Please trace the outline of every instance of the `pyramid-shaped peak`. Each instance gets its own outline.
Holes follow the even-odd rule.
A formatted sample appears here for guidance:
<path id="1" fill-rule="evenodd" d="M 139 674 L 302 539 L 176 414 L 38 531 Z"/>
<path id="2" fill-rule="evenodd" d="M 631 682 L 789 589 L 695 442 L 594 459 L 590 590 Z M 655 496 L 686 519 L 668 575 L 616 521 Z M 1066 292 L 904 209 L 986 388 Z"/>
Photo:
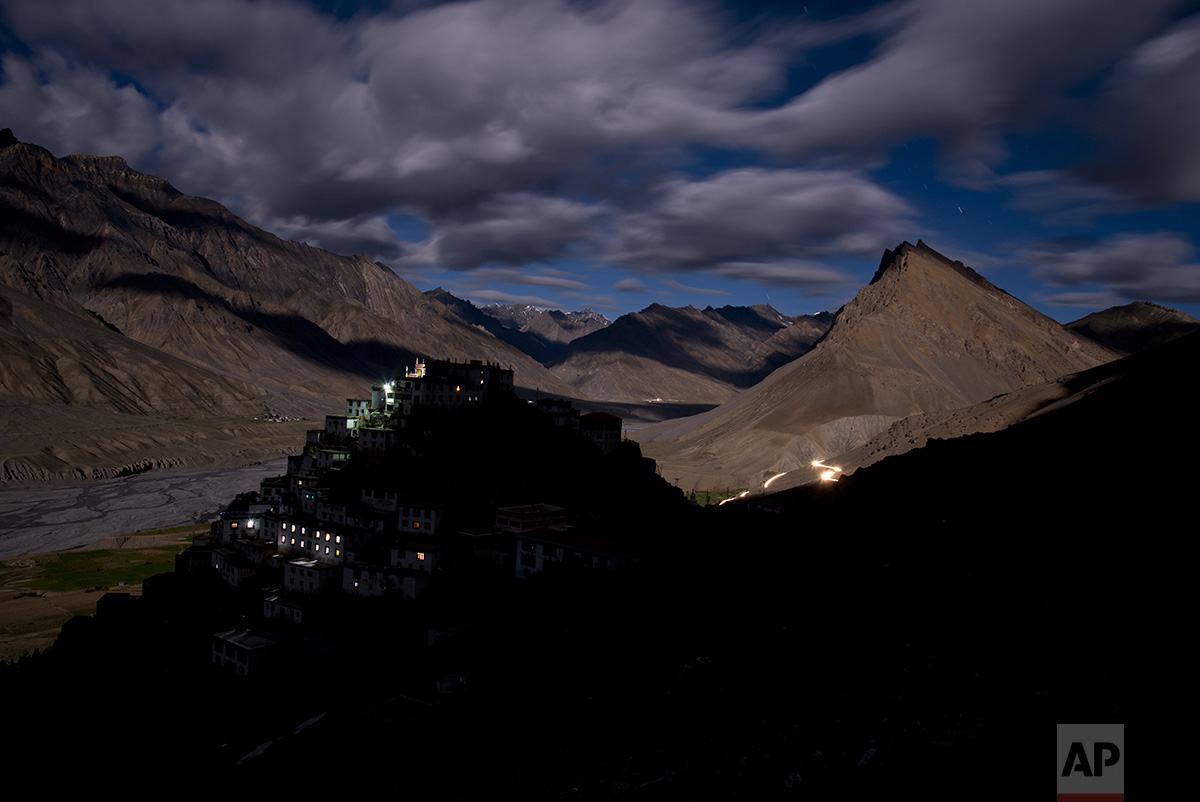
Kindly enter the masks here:
<path id="1" fill-rule="evenodd" d="M 893 249 L 885 250 L 878 269 L 869 284 L 875 284 L 889 274 L 897 273 L 914 266 L 935 267 L 939 266 L 953 271 L 965 278 L 983 287 L 1001 292 L 1005 292 L 993 285 L 977 272 L 960 261 L 952 260 L 925 244 L 921 239 L 914 245 L 905 241 Z"/>

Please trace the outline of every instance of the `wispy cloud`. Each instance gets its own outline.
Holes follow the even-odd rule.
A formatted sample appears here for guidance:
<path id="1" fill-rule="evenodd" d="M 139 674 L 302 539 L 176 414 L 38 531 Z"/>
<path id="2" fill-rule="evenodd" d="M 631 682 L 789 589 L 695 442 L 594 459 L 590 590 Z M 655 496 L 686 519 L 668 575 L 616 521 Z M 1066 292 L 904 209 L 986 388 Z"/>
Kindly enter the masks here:
<path id="1" fill-rule="evenodd" d="M 1052 245 L 1028 249 L 1020 255 L 1033 266 L 1036 277 L 1053 287 L 1069 288 L 1092 284 L 1101 285 L 1105 294 L 1131 300 L 1146 300 L 1167 303 L 1200 303 L 1200 263 L 1196 260 L 1196 246 L 1184 236 L 1169 231 L 1148 234 L 1132 234 L 1109 237 L 1083 247 L 1056 247 Z M 1053 297 L 1079 299 L 1079 295 L 1067 294 Z"/>
<path id="2" fill-rule="evenodd" d="M 673 279 L 667 279 L 662 282 L 664 286 L 674 289 L 696 294 L 722 296 L 727 296 L 731 294 L 727 291 L 717 289 L 698 287 L 684 284 Z"/>

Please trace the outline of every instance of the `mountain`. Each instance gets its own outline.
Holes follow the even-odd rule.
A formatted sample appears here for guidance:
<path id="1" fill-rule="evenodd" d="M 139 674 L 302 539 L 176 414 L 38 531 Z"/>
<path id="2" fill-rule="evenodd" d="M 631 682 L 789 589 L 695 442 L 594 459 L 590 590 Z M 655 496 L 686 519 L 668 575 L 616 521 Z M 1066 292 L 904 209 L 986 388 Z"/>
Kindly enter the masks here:
<path id="1" fill-rule="evenodd" d="M 1193 333 L 1044 385 L 1023 389 L 997 400 L 1013 409 L 1024 405 L 1027 411 L 1001 430 L 933 440 L 918 449 L 877 462 L 832 485 L 811 485 L 778 493 L 777 505 L 813 516 L 812 500 L 819 498 L 828 522 L 856 531 L 879 531 L 879 526 L 934 535 L 970 531 L 973 537 L 1002 536 L 1021 555 L 1020 538 L 1040 538 L 1042 534 L 1073 533 L 1079 537 L 1146 531 L 1189 531 L 1187 503 L 1199 435 L 1194 424 L 1191 369 L 1200 359 L 1200 332 Z M 1104 584 L 1081 568 L 1088 557 L 1076 537 L 1067 541 L 1079 575 Z M 1133 551 L 1124 547 L 1110 551 L 1119 556 L 1113 567 L 1128 574 Z"/>
<path id="2" fill-rule="evenodd" d="M 589 308 L 579 312 L 542 311 L 527 305 L 491 305 L 477 307 L 440 289 L 428 293 L 468 323 L 482 328 L 548 366 L 556 379 L 573 388 L 574 394 L 597 401 L 618 404 L 623 416 L 656 421 L 679 414 L 676 409 L 717 404 L 754 384 L 775 369 L 806 352 L 828 331 L 832 314 L 790 317 L 769 306 L 706 308 L 673 308 L 655 304 L 639 312 L 623 315 L 612 323 Z"/>
<path id="3" fill-rule="evenodd" d="M 1130 354 L 1182 336 L 1200 327 L 1200 321 L 1185 313 L 1152 303 L 1138 301 L 1119 307 L 1114 307 L 1088 315 L 1076 321 L 1066 324 L 1068 329 L 1093 340 L 1121 354 Z"/>
<path id="4" fill-rule="evenodd" d="M 622 402 L 663 402 L 720 403 L 760 380 L 772 370 L 806 352 L 828 330 L 830 314 L 789 318 L 770 306 L 706 308 L 670 308 L 655 303 L 640 312 L 624 315 L 607 327 L 572 341 L 561 359 L 551 364 L 552 373 L 590 398 Z"/>
<path id="5" fill-rule="evenodd" d="M 875 277 L 838 314 L 828 334 L 814 349 L 722 406 L 694 417 L 657 424 L 637 433 L 646 453 L 659 460 L 664 474 L 689 484 L 754 486 L 772 475 L 851 452 L 909 415 L 959 408 L 1112 360 L 1114 352 L 1075 334 L 996 287 L 960 262 L 953 262 L 920 242 L 886 251 Z"/>
<path id="6" fill-rule="evenodd" d="M 501 305 L 495 304 L 478 307 L 468 301 L 457 297 L 440 287 L 425 293 L 427 297 L 440 303 L 465 322 L 489 332 L 498 339 L 511 345 L 539 362 L 546 364 L 562 355 L 566 344 L 577 338 L 609 325 L 607 318 L 589 309 L 576 312 L 563 312 L 556 310 L 542 310 L 526 305 Z"/>
<path id="7" fill-rule="evenodd" d="M 20 436 L 8 439 L 3 450 L 4 480 L 74 478 L 127 470 L 134 465 L 245 458 L 248 444 L 263 453 L 278 453 L 296 432 L 269 433 L 253 420 L 271 414 L 318 419 L 343 397 L 366 394 L 370 383 L 399 370 L 418 356 L 486 359 L 514 367 L 518 385 L 566 391 L 539 363 L 432 302 L 386 267 L 360 256 L 346 257 L 280 239 L 241 220 L 215 201 L 187 196 L 163 180 L 137 172 L 118 157 L 72 156 L 57 158 L 41 147 L 20 143 L 6 130 L 0 145 L 0 340 L 5 350 L 0 372 L 0 416 Z M 188 438 L 171 424 L 180 420 L 224 421 L 212 438 Z M 71 421 L 66 433 L 48 422 Z M 91 426 L 91 416 L 104 417 L 104 425 Z"/>
<path id="8" fill-rule="evenodd" d="M 542 312 L 541 308 L 526 304 L 488 304 L 478 308 L 484 314 L 498 321 L 506 328 L 520 330 L 529 323 Z"/>
<path id="9" fill-rule="evenodd" d="M 609 326 L 611 321 L 588 307 L 581 311 L 564 312 L 557 310 L 545 310 L 531 319 L 520 329 L 523 332 L 535 335 L 547 343 L 565 344 Z"/>

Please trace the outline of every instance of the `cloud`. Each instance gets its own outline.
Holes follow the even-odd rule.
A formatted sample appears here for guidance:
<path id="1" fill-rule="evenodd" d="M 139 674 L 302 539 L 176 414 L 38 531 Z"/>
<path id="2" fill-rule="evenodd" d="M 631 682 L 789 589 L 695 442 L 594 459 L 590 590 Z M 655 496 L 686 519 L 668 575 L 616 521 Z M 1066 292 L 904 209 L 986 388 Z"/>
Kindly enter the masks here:
<path id="1" fill-rule="evenodd" d="M 547 262 L 583 249 L 595 238 L 591 228 L 599 208 L 561 198 L 520 193 L 500 196 L 458 210 L 455 214 L 425 219 L 435 233 L 427 243 L 409 249 L 406 263 L 426 261 L 454 270 L 465 270 L 487 265 L 523 265 L 530 262 Z"/>
<path id="2" fill-rule="evenodd" d="M 725 296 L 732 295 L 728 291 L 710 288 L 705 288 L 687 285 L 672 279 L 669 279 L 662 282 L 664 286 L 674 289 L 699 294 Z"/>
<path id="3" fill-rule="evenodd" d="M 336 20 L 300 3 L 257 3 L 244 0 L 73 0 L 3 4 L 4 19 L 32 50 L 131 77 L 151 102 L 173 116 L 192 157 L 164 142 L 165 154 L 142 161 L 143 168 L 180 158 L 175 170 L 189 192 L 213 194 L 215 189 L 247 198 L 247 211 L 262 220 L 277 217 L 347 219 L 391 204 L 439 213 L 498 193 L 533 192 L 573 175 L 601 150 L 737 138 L 742 106 L 779 86 L 791 49 L 752 42 L 735 46 L 728 41 L 724 17 L 710 7 L 673 0 L 627 0 L 582 4 L 556 0 L 481 0 Z M 27 118 L 61 78 L 43 73 L 37 93 L 28 93 L 6 109 Z M 56 149 L 62 137 L 35 125 L 21 134 Z"/>
<path id="4" fill-rule="evenodd" d="M 1182 235 L 1170 232 L 1124 234 L 1108 237 L 1086 247 L 1075 248 L 1046 246 L 1026 250 L 1018 255 L 1034 267 L 1033 276 L 1053 287 L 1068 288 L 1098 283 L 1109 294 L 1130 300 L 1143 300 L 1167 303 L 1200 303 L 1200 262 L 1196 261 L 1196 246 Z M 1067 294 L 1068 300 L 1080 296 Z"/>
<path id="5" fill-rule="evenodd" d="M 1113 306 L 1121 305 L 1124 299 L 1119 295 L 1107 292 L 1077 292 L 1075 293 L 1045 294 L 1039 296 L 1041 301 L 1055 306 L 1080 308 L 1092 310 L 1109 308 Z"/>
<path id="6" fill-rule="evenodd" d="M 811 259 L 837 255 L 875 256 L 902 233 L 911 210 L 903 200 L 855 172 L 747 168 L 727 171 L 704 180 L 669 179 L 658 186 L 647 209 L 627 213 L 618 221 L 616 244 L 606 256 L 614 262 L 648 272 L 710 271 L 728 274 L 739 272 L 723 265 L 784 259 Z M 750 278 L 751 271 L 743 269 L 742 274 Z"/>
<path id="7" fill-rule="evenodd" d="M 711 272 L 729 278 L 751 281 L 761 285 L 777 287 L 789 287 L 801 289 L 805 296 L 816 296 L 828 294 L 837 286 L 845 287 L 859 284 L 858 279 L 847 274 L 822 264 L 802 261 L 783 261 L 779 262 L 732 262 L 719 264 Z"/>
<path id="8" fill-rule="evenodd" d="M 350 220 L 312 220 L 302 217 L 274 218 L 266 226 L 278 236 L 288 239 L 301 240 L 313 246 L 337 253 L 348 254 L 364 253 L 374 261 L 393 261 L 401 258 L 405 251 L 397 242 L 395 235 L 384 216 L 374 215 Z"/>
<path id="9" fill-rule="evenodd" d="M 497 282 L 502 283 L 556 288 L 566 290 L 590 290 L 590 285 L 580 280 L 580 277 L 560 271 L 542 268 L 535 271 L 527 270 L 481 268 L 472 272 L 471 281 L 480 284 Z"/>
<path id="10" fill-rule="evenodd" d="M 630 277 L 619 280 L 613 287 L 620 292 L 644 292 L 648 291 L 648 286 L 639 279 Z"/>
<path id="11" fill-rule="evenodd" d="M 944 173 L 960 185 L 1011 190 L 1014 205 L 1057 225 L 1085 225 L 1139 203 L 1200 200 L 1200 24 L 1178 0 L 1107 3 L 1101 13 L 1087 0 L 896 0 L 862 14 L 821 21 L 798 13 L 740 22 L 716 3 L 674 0 L 495 0 L 377 3 L 352 16 L 323 14 L 318 4 L 281 0 L 0 0 L 7 52 L 0 63 L 0 115 L 19 137 L 55 151 L 123 154 L 135 168 L 166 177 L 185 192 L 217 198 L 257 225 L 337 251 L 364 252 L 405 272 L 512 268 L 569 258 L 600 261 L 648 274 L 692 271 L 819 294 L 846 280 L 829 262 L 840 257 L 877 258 L 882 249 L 912 236 L 916 212 L 872 174 L 898 143 L 920 137 L 939 141 Z M 1028 170 L 995 180 L 1009 137 L 1066 121 L 1086 137 L 1101 135 L 1105 156 L 1084 169 Z M 806 86 L 807 68 L 850 39 L 864 56 Z M 429 237 L 415 243 L 387 228 L 389 214 L 419 220 Z M 537 281 L 557 280 L 547 272 L 528 271 Z M 1070 95 L 1070 119 L 1056 109 Z"/>
<path id="12" fill-rule="evenodd" d="M 831 75 L 758 122 L 765 141 L 777 151 L 793 155 L 824 151 L 870 151 L 914 137 L 934 137 L 946 144 L 952 175 L 965 185 L 980 185 L 1005 156 L 1001 135 L 1044 114 L 1064 91 L 1120 55 L 1163 21 L 1176 0 L 1106 4 L 1101 13 L 1093 2 L 1030 0 L 911 0 L 894 17 L 894 30 L 867 61 Z"/>
<path id="13" fill-rule="evenodd" d="M 1113 155 L 1085 169 L 1085 174 L 1096 180 L 1111 182 L 1142 202 L 1200 202 L 1200 102 L 1196 87 L 1200 86 L 1200 14 L 1178 22 L 1167 31 L 1137 48 L 1119 64 L 1093 122 Z"/>
<path id="14" fill-rule="evenodd" d="M 470 292 L 470 300 L 488 303 L 510 304 L 535 306 L 540 309 L 561 309 L 561 304 L 555 301 L 536 296 L 514 294 L 498 290 L 483 289 Z"/>
<path id="15" fill-rule="evenodd" d="M 159 111 L 153 102 L 131 85 L 121 86 L 105 71 L 69 62 L 58 53 L 48 52 L 29 59 L 10 53 L 0 59 L 4 80 L 0 87 L 0 117 L 10 122 L 18 138 L 52 148 L 60 155 L 87 153 L 98 155 L 119 155 L 131 162 L 145 161 L 151 157 L 164 135 Z"/>
<path id="16" fill-rule="evenodd" d="M 1057 226 L 1090 226 L 1102 215 L 1119 213 L 1126 210 L 1128 205 L 1115 189 L 1084 180 L 1065 170 L 1049 169 L 1013 173 L 997 178 L 993 185 L 1012 191 L 1012 206 L 1019 209 L 1039 213 L 1044 221 Z"/>

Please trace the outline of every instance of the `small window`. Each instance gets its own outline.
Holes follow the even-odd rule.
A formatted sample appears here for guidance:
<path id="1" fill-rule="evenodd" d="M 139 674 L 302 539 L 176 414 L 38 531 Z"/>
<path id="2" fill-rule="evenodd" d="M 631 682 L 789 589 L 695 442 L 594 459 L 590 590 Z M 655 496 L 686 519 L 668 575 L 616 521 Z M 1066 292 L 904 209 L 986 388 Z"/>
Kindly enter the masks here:
<path id="1" fill-rule="evenodd" d="M 424 552 L 417 552 L 417 560 L 419 561 L 423 561 L 425 560 L 425 556 Z"/>

